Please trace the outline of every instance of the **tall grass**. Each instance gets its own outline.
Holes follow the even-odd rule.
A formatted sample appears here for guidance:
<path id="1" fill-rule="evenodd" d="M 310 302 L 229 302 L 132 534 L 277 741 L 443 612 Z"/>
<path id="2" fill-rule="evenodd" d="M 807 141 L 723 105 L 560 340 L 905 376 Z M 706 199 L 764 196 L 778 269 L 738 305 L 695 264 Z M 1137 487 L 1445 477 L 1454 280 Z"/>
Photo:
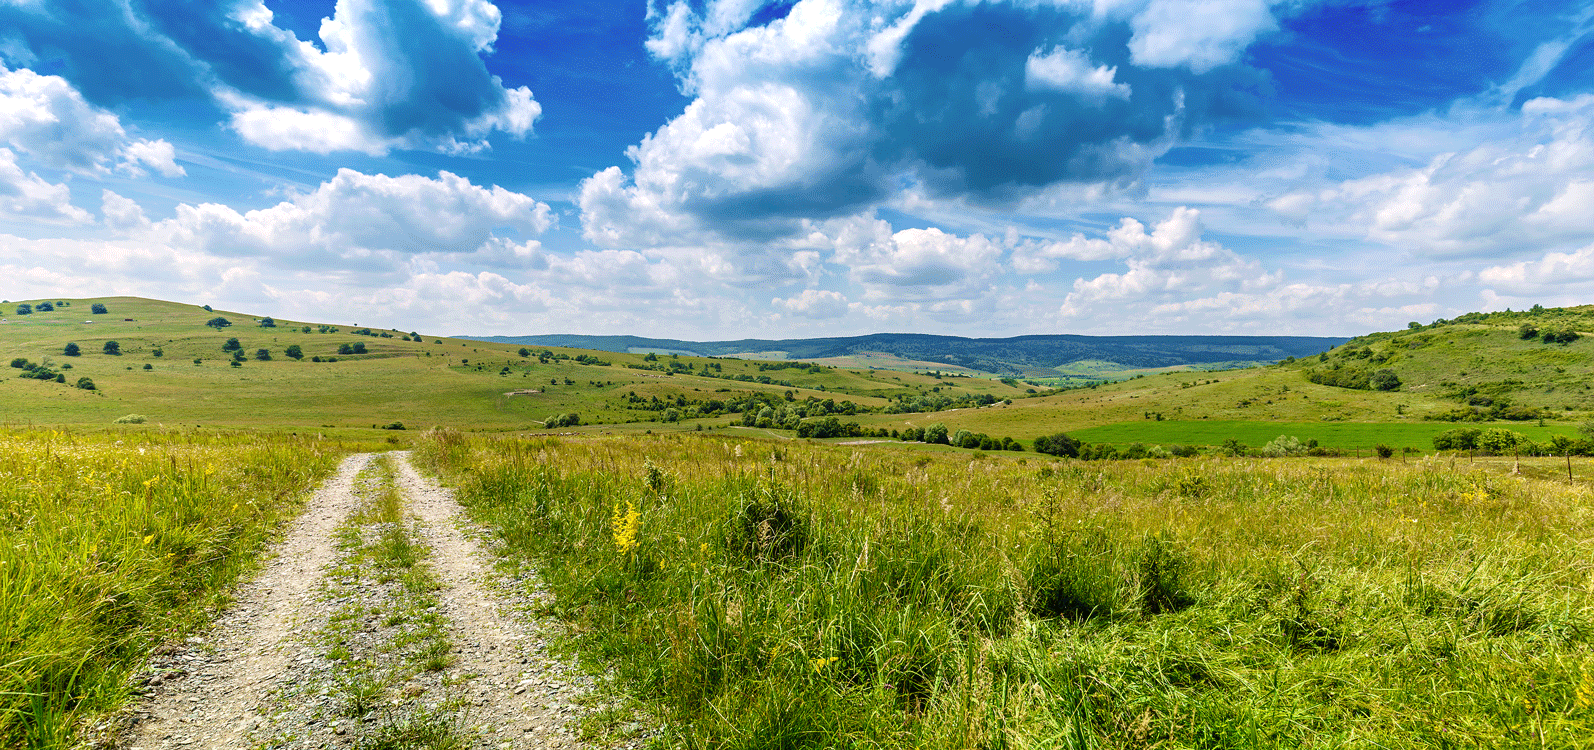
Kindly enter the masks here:
<path id="1" fill-rule="evenodd" d="M 82 435 L 54 432 L 0 432 L 0 746 L 49 748 L 69 746 L 83 721 L 128 699 L 129 673 L 156 643 L 185 633 L 217 612 L 229 588 L 248 567 L 272 529 L 296 511 L 303 491 L 335 467 L 346 446 L 309 440 L 152 432 Z"/>
<path id="2" fill-rule="evenodd" d="M 1090 463 L 924 456 L 710 438 L 517 440 L 435 433 L 418 447 L 419 457 L 457 483 L 471 513 L 497 530 L 512 554 L 537 564 L 588 655 L 615 666 L 688 747 L 1259 747 L 1594 746 L 1594 498 L 1584 489 L 1427 463 L 1218 460 Z"/>

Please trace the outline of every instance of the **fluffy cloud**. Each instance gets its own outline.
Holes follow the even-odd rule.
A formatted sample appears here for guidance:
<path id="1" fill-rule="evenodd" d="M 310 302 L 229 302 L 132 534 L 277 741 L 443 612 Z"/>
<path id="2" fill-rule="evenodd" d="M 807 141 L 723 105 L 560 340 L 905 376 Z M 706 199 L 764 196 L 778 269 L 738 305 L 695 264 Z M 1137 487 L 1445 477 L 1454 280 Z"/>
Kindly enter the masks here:
<path id="1" fill-rule="evenodd" d="M 848 299 L 837 291 L 808 289 L 795 296 L 788 298 L 776 298 L 771 301 L 775 308 L 790 314 L 815 319 L 832 319 L 841 317 L 848 312 Z"/>
<path id="2" fill-rule="evenodd" d="M 1478 273 L 1478 281 L 1515 296 L 1527 296 L 1576 292 L 1587 293 L 1594 284 L 1594 244 L 1571 252 L 1550 252 L 1535 260 L 1487 267 Z M 1587 202 L 1584 206 L 1594 206 Z"/>
<path id="3" fill-rule="evenodd" d="M 1089 279 L 1076 278 L 1060 310 L 1065 317 L 1090 316 L 1100 306 L 1120 312 L 1128 303 L 1142 310 L 1148 305 L 1165 304 L 1214 290 L 1232 287 L 1247 291 L 1272 287 L 1281 281 L 1281 274 L 1265 272 L 1257 261 L 1244 258 L 1216 243 L 1203 240 L 1198 211 L 1181 206 L 1167 219 L 1155 225 L 1149 233 L 1139 221 L 1126 217 L 1104 240 L 1083 242 L 1099 256 L 1108 255 L 1122 259 L 1128 270 L 1121 273 L 1105 273 Z M 1065 247 L 1081 243 L 1077 237 L 1074 243 L 1062 243 Z"/>
<path id="4" fill-rule="evenodd" d="M 169 177 L 184 175 L 184 169 L 175 163 L 175 152 L 171 144 L 163 140 L 136 139 L 129 136 L 116 115 L 90 105 L 72 85 L 59 76 L 40 75 L 28 69 L 10 70 L 0 67 L 0 139 L 43 166 L 86 174 L 103 174 L 116 171 L 139 176 L 146 167 Z"/>
<path id="5" fill-rule="evenodd" d="M 70 192 L 66 184 L 51 184 L 31 172 L 25 173 L 18 165 L 14 154 L 10 149 L 0 148 L 0 214 L 21 218 L 26 218 L 50 222 L 81 223 L 91 219 L 88 213 L 70 203 Z"/>
<path id="6" fill-rule="evenodd" d="M 1372 240 L 1438 257 L 1509 253 L 1532 247 L 1578 246 L 1594 238 L 1594 177 L 1594 94 L 1567 100 L 1540 98 L 1523 103 L 1514 128 L 1500 139 L 1437 156 L 1422 167 L 1378 174 L 1315 190 L 1292 192 L 1273 199 L 1268 205 L 1287 219 L 1298 222 L 1317 217 L 1358 227 Z"/>
<path id="7" fill-rule="evenodd" d="M 1195 127 L 1239 113 L 1261 74 L 1234 63 L 1241 49 L 1272 26 L 1267 6 L 1251 0 L 1211 0 L 1202 12 L 1220 14 L 1231 4 L 1245 11 L 1247 21 L 1227 24 L 1178 18 L 1167 1 L 1079 4 L 798 0 L 783 18 L 753 24 L 759 2 L 717 0 L 698 10 L 681 0 L 652 10 L 651 52 L 674 68 L 692 100 L 683 112 L 627 152 L 634 165 L 630 177 L 616 167 L 596 174 L 581 186 L 583 232 L 590 241 L 609 247 L 644 247 L 717 237 L 759 242 L 808 230 L 802 219 L 821 220 L 860 214 L 909 188 L 938 199 L 1007 203 L 1061 184 L 1125 187 L 1135 183 L 1153 160 Z M 1182 24 L 1188 35 L 1169 37 Z"/>
<path id="8" fill-rule="evenodd" d="M 128 4 L 110 0 L 80 0 L 68 3 L 0 3 L 0 25 L 15 31 L 3 54 L 14 63 L 52 63 L 92 101 L 103 106 L 128 100 L 208 97 L 231 113 L 231 126 L 245 139 L 267 148 L 328 152 L 348 149 L 380 154 L 394 148 L 428 149 L 456 153 L 482 150 L 493 131 L 524 138 L 542 110 L 526 87 L 509 88 L 487 71 L 481 57 L 491 52 L 501 20 L 497 7 L 485 0 L 340 0 L 318 29 L 319 46 L 275 25 L 273 14 L 260 0 L 205 4 Z"/>
<path id="9" fill-rule="evenodd" d="M 134 236 L 221 257 L 265 257 L 307 268 L 336 268 L 386 271 L 409 256 L 441 254 L 457 256 L 482 252 L 485 264 L 500 264 L 517 257 L 532 265 L 540 262 L 536 245 L 527 242 L 514 247 L 502 233 L 506 230 L 525 236 L 540 234 L 553 224 L 551 208 L 527 196 L 498 187 L 484 188 L 454 174 L 441 171 L 436 179 L 413 175 L 390 177 L 344 169 L 317 189 L 267 208 L 241 212 L 221 204 L 178 205 L 174 217 L 150 224 L 136 205 L 110 192 L 105 196 L 106 223 L 132 232 Z"/>

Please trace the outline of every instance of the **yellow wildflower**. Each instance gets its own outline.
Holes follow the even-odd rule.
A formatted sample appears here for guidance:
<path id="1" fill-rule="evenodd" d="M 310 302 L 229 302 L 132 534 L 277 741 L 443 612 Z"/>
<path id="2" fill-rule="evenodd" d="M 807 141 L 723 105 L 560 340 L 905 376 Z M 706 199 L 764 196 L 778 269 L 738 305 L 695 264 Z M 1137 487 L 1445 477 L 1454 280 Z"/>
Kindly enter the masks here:
<path id="1" fill-rule="evenodd" d="M 839 660 L 839 657 L 822 657 L 820 658 L 812 659 L 810 662 L 813 667 L 816 671 L 820 671 L 826 666 Z"/>
<path id="2" fill-rule="evenodd" d="M 634 550 L 638 545 L 637 537 L 640 525 L 640 513 L 635 507 L 634 503 L 628 499 L 624 513 L 617 504 L 610 520 L 614 543 L 622 553 L 628 553 Z"/>

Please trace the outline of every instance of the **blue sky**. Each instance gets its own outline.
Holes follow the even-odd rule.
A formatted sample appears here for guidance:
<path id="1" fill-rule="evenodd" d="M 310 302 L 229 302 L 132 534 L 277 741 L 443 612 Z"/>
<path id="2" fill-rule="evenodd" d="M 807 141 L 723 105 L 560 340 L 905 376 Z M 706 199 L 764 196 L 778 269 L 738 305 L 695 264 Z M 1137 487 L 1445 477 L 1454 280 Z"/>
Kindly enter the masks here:
<path id="1" fill-rule="evenodd" d="M 149 0 L 0 0 L 0 296 L 15 299 L 135 294 L 297 318 L 455 333 L 619 333 L 680 338 L 793 337 L 903 331 L 993 336 L 1047 333 L 1355 334 L 1477 310 L 1594 303 L 1594 7 L 1584 2 L 1394 2 L 1375 0 L 688 1 L 495 3 L 478 0 L 156 2 Z"/>

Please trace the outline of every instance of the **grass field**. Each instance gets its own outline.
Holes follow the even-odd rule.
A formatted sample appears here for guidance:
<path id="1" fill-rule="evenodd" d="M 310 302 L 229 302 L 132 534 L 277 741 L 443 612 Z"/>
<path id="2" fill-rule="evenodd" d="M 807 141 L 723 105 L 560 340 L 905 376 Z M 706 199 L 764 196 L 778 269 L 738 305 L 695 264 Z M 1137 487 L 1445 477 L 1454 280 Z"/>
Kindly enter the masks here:
<path id="1" fill-rule="evenodd" d="M 81 722 L 128 699 L 130 674 L 154 645 L 190 632 L 216 614 L 232 585 L 248 570 L 270 532 L 297 511 L 302 494 L 358 444 L 287 436 L 133 431 L 85 434 L 50 431 L 0 432 L 0 747 L 68 747 Z"/>
<path id="2" fill-rule="evenodd" d="M 896 395 L 941 392 L 1014 396 L 1023 392 L 994 380 L 963 378 L 944 380 L 906 373 L 831 368 L 760 370 L 762 363 L 724 359 L 662 357 L 651 363 L 643 355 L 542 348 L 523 358 L 516 346 L 452 339 L 392 330 L 356 335 L 357 326 L 276 319 L 268 329 L 259 316 L 139 298 L 76 299 L 52 312 L 7 317 L 0 325 L 0 364 L 19 358 L 46 365 L 61 375 L 63 383 L 16 377 L 22 370 L 1 370 L 0 424 L 106 424 L 127 414 L 142 414 L 155 424 L 334 428 L 370 427 L 398 421 L 409 427 L 442 425 L 489 430 L 538 429 L 552 415 L 577 412 L 585 422 L 621 423 L 659 419 L 661 411 L 637 408 L 628 397 L 693 402 L 761 394 L 837 400 L 877 407 Z M 236 368 L 222 345 L 235 337 L 246 357 Z M 665 370 L 670 363 L 701 374 L 707 366 L 717 378 Z M 367 355 L 338 355 L 341 346 L 365 345 Z M 223 330 L 206 327 L 206 321 L 219 316 L 233 323 Z M 95 382 L 95 391 L 72 387 L 83 376 Z M 295 361 L 285 354 L 288 346 L 299 346 L 304 358 Z M 118 342 L 120 355 L 103 353 L 108 341 Z M 81 355 L 65 356 L 66 344 L 77 343 Z M 107 315 L 89 312 L 95 302 L 107 305 Z M 269 362 L 254 358 L 260 348 L 270 353 Z"/>
<path id="3" fill-rule="evenodd" d="M 1507 476 L 1510 463 L 1312 459 L 1103 462 L 1012 461 L 720 438 L 492 439 L 440 433 L 420 444 L 420 457 L 455 482 L 475 518 L 497 529 L 512 559 L 536 566 L 558 597 L 552 610 L 576 625 L 576 645 L 600 668 L 612 667 L 670 728 L 665 742 L 692 748 L 956 747 L 961 748 L 1594 747 L 1594 492 L 1553 479 L 1559 466 L 1528 460 L 1522 477 Z"/>
<path id="4" fill-rule="evenodd" d="M 1314 438 L 1323 447 L 1365 450 L 1379 444 L 1397 448 L 1415 448 L 1426 452 L 1433 449 L 1432 436 L 1456 428 L 1456 424 L 1429 422 L 1420 423 L 1282 422 L 1238 421 L 1166 421 L 1140 420 L 1093 427 L 1073 432 L 1071 436 L 1086 442 L 1195 445 L 1217 446 L 1229 439 L 1238 439 L 1244 446 L 1259 447 L 1282 435 L 1295 436 L 1303 442 Z M 1499 426 L 1518 432 L 1536 442 L 1546 442 L 1552 434 L 1579 437 L 1577 427 L 1567 424 L 1537 426 L 1532 423 L 1506 423 Z"/>

